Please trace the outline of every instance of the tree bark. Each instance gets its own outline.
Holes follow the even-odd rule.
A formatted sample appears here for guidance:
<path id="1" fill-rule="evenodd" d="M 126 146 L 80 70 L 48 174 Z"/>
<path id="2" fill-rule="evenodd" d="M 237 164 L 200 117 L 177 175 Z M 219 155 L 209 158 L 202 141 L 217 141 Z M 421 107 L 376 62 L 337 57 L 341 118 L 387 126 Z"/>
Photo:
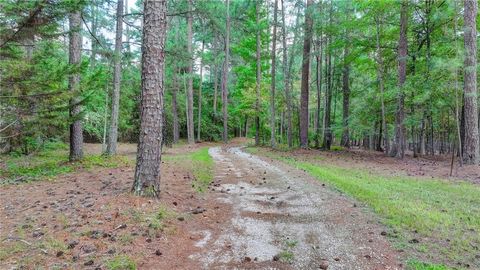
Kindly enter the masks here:
<path id="1" fill-rule="evenodd" d="M 332 36 L 326 36 L 325 53 L 325 84 L 326 82 L 325 99 L 324 113 L 323 124 L 323 136 L 322 149 L 326 150 L 330 150 L 333 139 L 331 127 L 331 111 L 332 89 L 332 53 L 329 47 L 333 40 Z M 329 14 L 329 26 L 332 26 L 332 21 L 333 5 L 330 5 Z"/>
<path id="2" fill-rule="evenodd" d="M 69 114 L 72 122 L 70 125 L 70 148 L 69 161 L 75 161 L 83 158 L 83 131 L 82 122 L 80 118 L 80 115 L 82 108 L 80 104 L 81 99 L 80 96 L 80 75 L 77 69 L 75 73 L 69 76 L 69 91 L 73 92 L 73 96 L 70 100 L 70 110 Z M 69 31 L 70 29 L 69 38 L 69 64 L 78 68 L 81 62 L 82 37 L 81 36 L 81 11 L 75 11 L 69 14 Z"/>
<path id="3" fill-rule="evenodd" d="M 96 58 L 98 46 L 96 38 L 97 33 L 98 17 L 97 11 L 98 5 L 97 7 L 98 3 L 96 1 L 92 1 L 91 4 L 91 9 L 92 13 L 91 14 L 92 18 L 91 25 L 91 31 L 92 35 L 90 40 L 91 44 L 91 48 L 90 63 L 92 67 L 94 67 L 96 63 Z"/>
<path id="4" fill-rule="evenodd" d="M 398 45 L 398 79 L 399 91 L 397 99 L 397 110 L 395 116 L 395 133 L 394 137 L 391 151 L 390 156 L 399 158 L 403 159 L 405 151 L 405 141 L 406 143 L 405 134 L 406 132 L 404 122 L 405 115 L 404 110 L 404 96 L 403 87 L 406 80 L 406 73 L 407 49 L 407 38 L 408 6 L 408 1 L 403 1 L 401 6 L 400 29 L 400 35 Z"/>
<path id="5" fill-rule="evenodd" d="M 189 61 L 187 73 L 188 73 L 188 77 L 187 100 L 187 115 L 188 113 L 187 122 L 187 135 L 189 144 L 194 144 L 195 142 L 193 110 L 193 60 L 194 58 L 192 48 L 193 37 L 192 30 L 193 21 L 192 8 L 192 0 L 188 0 L 188 4 L 187 27 L 187 50 L 189 57 Z"/>
<path id="6" fill-rule="evenodd" d="M 322 97 L 322 73 L 323 39 L 323 34 L 321 30 L 320 32 L 320 36 L 318 42 L 318 52 L 316 58 L 316 76 L 317 98 L 317 103 L 315 125 L 316 129 L 315 142 L 315 147 L 318 148 L 320 147 L 321 128 L 320 121 Z"/>
<path id="7" fill-rule="evenodd" d="M 387 125 L 386 120 L 386 116 L 384 100 L 384 67 L 381 48 L 380 43 L 380 19 L 376 17 L 376 41 L 377 53 L 378 71 L 377 69 L 378 75 L 378 80 L 380 93 L 381 105 L 382 128 L 383 132 L 383 142 L 385 149 L 385 153 L 389 154 L 389 143 Z"/>
<path id="8" fill-rule="evenodd" d="M 173 143 L 178 143 L 179 139 L 179 126 L 178 111 L 178 107 L 177 94 L 180 88 L 179 87 L 178 78 L 177 74 L 179 74 L 179 72 L 177 66 L 174 67 L 173 77 L 172 98 L 172 103 L 173 123 Z"/>
<path id="9" fill-rule="evenodd" d="M 272 148 L 275 148 L 276 144 L 275 131 L 275 101 L 276 79 L 276 53 L 277 31 L 277 18 L 278 4 L 278 0 L 274 0 L 274 19 L 273 23 L 272 44 L 272 59 L 271 82 L 271 92 L 270 101 L 271 119 L 270 123 L 271 131 L 271 138 L 270 143 Z"/>
<path id="10" fill-rule="evenodd" d="M 226 25 L 225 48 L 225 59 L 223 68 L 222 85 L 222 102 L 223 124 L 223 132 L 222 136 L 224 143 L 228 143 L 228 110 L 227 112 L 228 104 L 228 70 L 229 60 L 230 26 L 230 19 L 229 8 L 230 4 L 229 0 L 226 0 Z"/>
<path id="11" fill-rule="evenodd" d="M 121 78 L 122 69 L 121 62 L 122 44 L 123 22 L 123 0 L 117 0 L 117 13 L 115 46 L 114 59 L 114 75 L 113 82 L 112 101 L 111 120 L 107 146 L 107 155 L 115 155 L 117 150 L 118 128 L 119 102 L 120 98 Z"/>
<path id="12" fill-rule="evenodd" d="M 201 119 L 202 111 L 202 90 L 203 70 L 203 60 L 204 46 L 205 42 L 203 40 L 202 42 L 201 56 L 200 69 L 200 82 L 198 92 L 198 105 L 197 134 L 197 140 L 200 141 L 201 139 L 201 125 L 202 117 Z"/>
<path id="13" fill-rule="evenodd" d="M 287 142 L 289 147 L 293 147 L 292 130 L 293 126 L 292 125 L 292 106 L 291 102 L 290 83 L 290 73 L 288 67 L 288 60 L 286 38 L 287 40 L 286 31 L 286 26 L 285 11 L 284 0 L 281 0 L 282 10 L 282 39 L 283 59 L 283 63 L 284 87 L 285 95 L 287 110 Z M 292 61 L 292 59 L 289 60 Z"/>
<path id="14" fill-rule="evenodd" d="M 349 54 L 349 49 L 347 44 L 344 48 L 342 77 L 343 99 L 343 105 L 342 110 L 343 108 L 342 121 L 343 131 L 341 141 L 341 146 L 348 148 L 350 147 L 349 122 L 349 117 L 350 95 L 350 88 L 349 81 L 350 67 L 347 58 Z"/>
<path id="15" fill-rule="evenodd" d="M 310 55 L 312 35 L 312 26 L 313 22 L 312 18 L 311 9 L 313 2 L 312 0 L 307 0 L 307 3 L 305 13 L 304 40 L 303 49 L 302 72 L 301 87 L 300 110 L 300 145 L 303 149 L 308 147 L 308 137 L 309 117 L 308 113 L 309 93 L 309 77 L 310 59 Z"/>
<path id="16" fill-rule="evenodd" d="M 165 59 L 166 18 L 167 6 L 167 0 L 144 0 L 144 7 L 142 57 L 142 82 L 141 105 L 141 121 L 137 154 L 137 161 L 132 192 L 137 195 L 159 197 L 160 191 L 160 173 L 163 120 L 164 63 Z"/>
<path id="17" fill-rule="evenodd" d="M 260 118 L 260 96 L 261 74 L 261 42 L 260 19 L 260 13 L 261 1 L 257 1 L 256 6 L 256 24 L 257 28 L 256 35 L 256 86 L 255 115 L 255 125 L 256 129 L 255 134 L 255 145 L 259 146 Z"/>
<path id="18" fill-rule="evenodd" d="M 216 118 L 217 110 L 217 100 L 218 82 L 218 77 L 217 79 L 218 74 L 217 65 L 215 65 L 213 66 L 214 78 L 214 93 L 213 106 L 214 118 Z"/>
<path id="19" fill-rule="evenodd" d="M 455 87 L 454 91 L 455 103 L 455 114 L 456 132 L 458 147 L 458 155 L 460 163 L 460 166 L 463 166 L 463 148 L 460 123 L 461 123 L 459 109 L 459 86 L 458 77 L 459 71 L 458 73 L 458 68 L 455 68 L 454 73 L 455 82 L 454 87 Z M 454 2 L 455 11 L 454 18 L 454 39 L 455 45 L 456 57 L 458 60 L 458 52 L 460 51 L 458 47 L 457 34 L 457 23 L 458 25 L 457 16 L 458 13 L 457 8 L 457 2 Z M 454 148 L 451 152 L 455 152 Z"/>
<path id="20" fill-rule="evenodd" d="M 465 127 L 464 160 L 465 164 L 480 164 L 480 159 L 479 131 L 478 120 L 477 87 L 477 42 L 476 38 L 477 34 L 476 25 L 476 20 L 478 5 L 477 0 L 464 0 L 464 46 L 465 50 L 464 69 L 464 107 Z"/>

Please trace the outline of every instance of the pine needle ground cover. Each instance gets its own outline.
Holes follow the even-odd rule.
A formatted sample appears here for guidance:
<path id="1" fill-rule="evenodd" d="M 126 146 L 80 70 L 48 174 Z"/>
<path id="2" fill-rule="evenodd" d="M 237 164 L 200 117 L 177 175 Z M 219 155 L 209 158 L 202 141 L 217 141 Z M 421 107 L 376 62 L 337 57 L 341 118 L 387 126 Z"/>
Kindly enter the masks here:
<path id="1" fill-rule="evenodd" d="M 28 155 L 24 155 L 13 152 L 9 154 L 0 156 L 0 184 L 15 184 L 43 180 L 50 180 L 59 175 L 73 172 L 79 169 L 90 169 L 95 167 L 114 168 L 131 164 L 130 160 L 124 156 L 117 156 L 109 157 L 101 155 L 87 154 L 82 161 L 72 162 L 68 162 L 68 147 L 65 143 L 59 142 L 48 142 L 37 151 Z"/>

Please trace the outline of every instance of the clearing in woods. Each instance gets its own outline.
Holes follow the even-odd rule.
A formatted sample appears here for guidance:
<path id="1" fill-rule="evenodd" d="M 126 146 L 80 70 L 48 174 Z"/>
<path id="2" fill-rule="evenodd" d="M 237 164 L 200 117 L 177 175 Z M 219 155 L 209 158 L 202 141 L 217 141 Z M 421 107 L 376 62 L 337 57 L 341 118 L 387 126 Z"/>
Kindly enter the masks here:
<path id="1" fill-rule="evenodd" d="M 1 241 L 0 268 L 7 269 L 20 266 L 65 269 L 75 268 L 130 269 L 356 269 L 448 269 L 441 266 L 425 265 L 413 258 L 449 263 L 450 258 L 439 259 L 441 251 L 429 250 L 432 246 L 424 244 L 421 232 L 404 243 L 402 237 L 412 237 L 402 232 L 402 226 L 393 227 L 377 208 L 367 200 L 337 185 L 335 181 L 318 181 L 318 175 L 298 162 L 322 160 L 322 156 L 308 156 L 307 151 L 290 154 L 258 148 L 243 148 L 239 144 L 219 145 L 202 143 L 194 146 L 184 145 L 166 149 L 162 163 L 161 200 L 157 201 L 133 196 L 129 194 L 133 176 L 133 162 L 126 162 L 116 167 L 89 167 L 54 177 L 52 181 L 37 181 L 15 185 L 8 183 L 0 187 L 2 221 L 0 227 Z M 135 156 L 135 145 L 120 145 L 121 154 L 131 161 Z M 460 267 L 476 266 L 476 252 L 469 251 L 472 256 L 461 257 Z M 88 145 L 89 153 L 99 153 L 101 145 Z M 335 165 L 340 167 L 342 162 L 354 166 L 337 154 Z M 471 236 L 464 239 L 474 245 L 479 239 Z M 391 165 L 383 164 L 377 168 L 377 174 Z M 472 218 L 478 218 L 478 210 L 471 210 Z M 466 193 L 472 204 L 480 203 Z M 430 167 L 427 163 L 423 171 L 428 175 Z M 422 254 L 417 246 L 428 249 Z"/>

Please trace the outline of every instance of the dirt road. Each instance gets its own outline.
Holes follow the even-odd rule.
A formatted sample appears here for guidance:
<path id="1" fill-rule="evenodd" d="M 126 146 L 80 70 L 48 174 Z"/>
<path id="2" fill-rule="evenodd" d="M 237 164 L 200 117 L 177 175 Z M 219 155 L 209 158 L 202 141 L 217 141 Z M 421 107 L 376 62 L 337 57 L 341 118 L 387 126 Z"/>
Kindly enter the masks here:
<path id="1" fill-rule="evenodd" d="M 192 148 L 188 146 L 167 149 L 172 156 L 204 147 L 210 147 L 209 152 L 215 161 L 215 177 L 207 192 L 199 193 L 192 188 L 193 174 L 182 166 L 182 160 L 163 161 L 160 200 L 132 196 L 129 192 L 133 176 L 133 167 L 87 169 L 60 176 L 53 181 L 43 181 L 0 187 L 0 269 L 35 269 L 41 267 L 48 269 L 109 269 L 108 265 L 122 258 L 134 261 L 138 269 L 350 269 L 370 270 L 401 269 L 398 253 L 391 248 L 383 235 L 385 230 L 367 210 L 349 199 L 302 172 L 277 161 L 264 159 L 246 153 L 238 146 L 230 145 L 221 147 L 210 144 L 199 144 Z M 172 215 L 162 222 L 158 229 L 152 229 L 152 222 L 162 208 Z M 124 149 L 127 156 L 134 156 L 134 145 Z"/>
<path id="2" fill-rule="evenodd" d="M 202 230 L 196 232 L 201 235 L 195 245 L 201 250 L 189 256 L 190 259 L 197 260 L 204 269 L 363 269 L 402 269 L 401 265 L 397 259 L 397 253 L 390 247 L 382 233 L 384 229 L 375 222 L 368 211 L 356 206 L 352 201 L 335 191 L 331 190 L 302 172 L 271 160 L 267 161 L 244 152 L 240 147 L 212 147 L 209 152 L 215 161 L 216 165 L 213 191 L 218 194 L 215 199 L 232 206 L 231 220 L 225 221 L 219 231 Z"/>

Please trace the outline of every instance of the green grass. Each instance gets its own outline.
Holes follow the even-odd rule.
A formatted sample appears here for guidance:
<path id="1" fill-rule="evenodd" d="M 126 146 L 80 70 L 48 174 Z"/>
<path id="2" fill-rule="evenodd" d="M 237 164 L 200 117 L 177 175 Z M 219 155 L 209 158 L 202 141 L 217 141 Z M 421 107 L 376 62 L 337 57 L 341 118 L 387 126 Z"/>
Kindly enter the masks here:
<path id="1" fill-rule="evenodd" d="M 426 263 L 415 260 L 409 260 L 407 263 L 407 269 L 412 270 L 447 270 L 452 269 L 443 265 L 439 265 Z"/>
<path id="2" fill-rule="evenodd" d="M 213 174 L 214 162 L 212 158 L 208 153 L 208 147 L 204 147 L 196 151 L 189 153 L 165 156 L 165 161 L 171 161 L 176 162 L 185 169 L 189 171 L 193 174 L 194 178 L 192 182 L 192 187 L 199 192 L 204 192 L 213 179 Z"/>
<path id="3" fill-rule="evenodd" d="M 105 265 L 107 269 L 112 270 L 136 270 L 137 268 L 135 261 L 128 256 L 124 255 L 119 255 L 107 261 L 106 261 Z"/>
<path id="4" fill-rule="evenodd" d="M 0 248 L 0 262 L 4 261 L 12 256 L 19 256 L 16 254 L 20 254 L 24 252 L 29 249 L 28 245 L 22 242 L 17 241 L 12 243 L 2 245 L 2 248 Z"/>
<path id="5" fill-rule="evenodd" d="M 68 162 L 68 147 L 65 143 L 54 142 L 45 146 L 42 150 L 30 155 L 21 155 L 17 153 L 13 153 L 9 155 L 2 155 L 1 158 L 3 164 L 3 168 L 0 172 L 0 184 L 12 184 L 29 182 L 41 180 L 49 180 L 59 175 L 69 173 L 81 168 L 90 169 L 96 167 L 112 168 L 122 166 L 129 164 L 127 158 L 120 156 L 108 157 L 100 155 L 86 155 L 83 160 L 76 162 Z"/>
<path id="6" fill-rule="evenodd" d="M 293 158 L 277 153 L 268 152 L 266 155 L 283 161 L 309 173 L 321 181 L 329 184 L 336 189 L 364 203 L 373 209 L 391 229 L 390 235 L 397 246 L 414 249 L 414 253 L 428 253 L 430 258 L 432 254 L 441 261 L 453 265 L 459 262 L 478 262 L 474 256 L 479 254 L 480 242 L 480 186 L 465 182 L 449 182 L 445 180 L 433 179 L 421 179 L 410 177 L 390 177 L 373 174 L 361 169 L 346 168 L 323 164 L 319 165 L 309 162 L 298 161 Z M 411 269 L 449 269 L 444 266 L 433 266 L 417 262 L 412 264 Z M 414 238 L 420 240 L 420 243 L 408 243 Z M 424 243 L 422 237 L 428 239 Z M 480 265 L 472 265 L 479 268 Z"/>

